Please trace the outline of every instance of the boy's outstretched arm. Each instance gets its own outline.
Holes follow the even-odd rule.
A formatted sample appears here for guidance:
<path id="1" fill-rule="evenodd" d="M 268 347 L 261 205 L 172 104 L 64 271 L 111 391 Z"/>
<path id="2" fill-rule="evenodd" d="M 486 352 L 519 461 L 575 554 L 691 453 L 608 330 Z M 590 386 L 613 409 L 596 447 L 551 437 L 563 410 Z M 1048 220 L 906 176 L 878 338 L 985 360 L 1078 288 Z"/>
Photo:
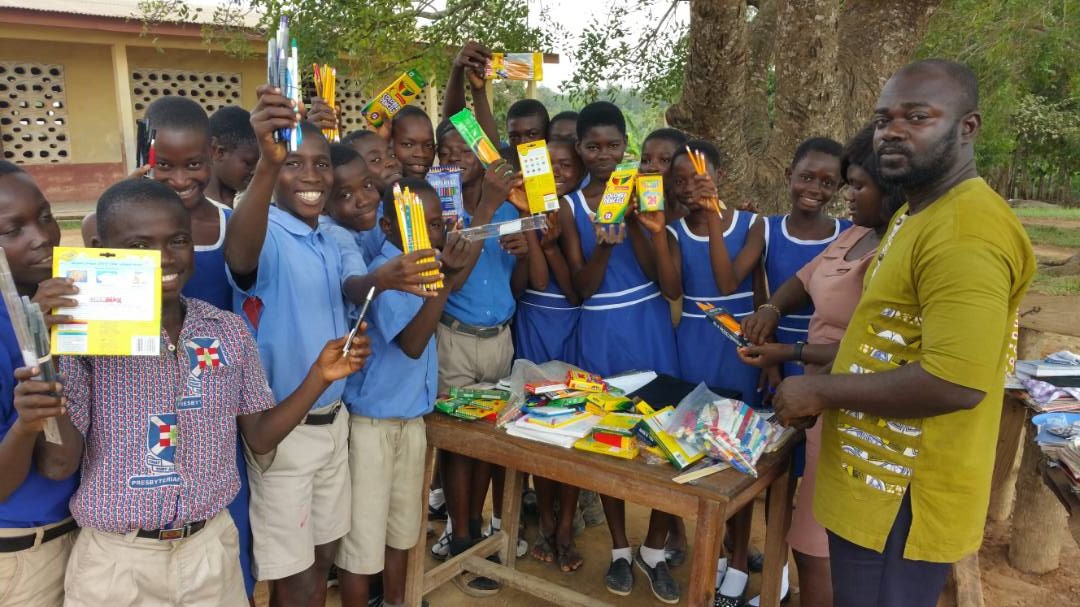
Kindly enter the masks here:
<path id="1" fill-rule="evenodd" d="M 260 157 L 252 178 L 244 197 L 244 203 L 236 208 L 227 224 L 224 254 L 230 271 L 240 287 L 245 288 L 253 285 L 267 229 L 269 209 L 281 167 L 287 155 L 284 143 L 275 143 L 273 137 L 275 131 L 282 128 L 298 127 L 296 114 L 290 99 L 280 94 L 279 90 L 268 85 L 258 87 L 259 101 L 251 116 L 251 121 L 260 149 Z"/>
<path id="2" fill-rule="evenodd" d="M 456 57 L 446 87 L 442 112 L 443 118 L 448 118 L 466 107 L 465 87 L 467 80 L 473 94 L 474 115 L 487 136 L 497 145 L 499 141 L 498 129 L 486 95 L 486 81 L 483 76 L 486 65 L 491 58 L 491 50 L 477 42 L 471 41 L 466 43 Z"/>

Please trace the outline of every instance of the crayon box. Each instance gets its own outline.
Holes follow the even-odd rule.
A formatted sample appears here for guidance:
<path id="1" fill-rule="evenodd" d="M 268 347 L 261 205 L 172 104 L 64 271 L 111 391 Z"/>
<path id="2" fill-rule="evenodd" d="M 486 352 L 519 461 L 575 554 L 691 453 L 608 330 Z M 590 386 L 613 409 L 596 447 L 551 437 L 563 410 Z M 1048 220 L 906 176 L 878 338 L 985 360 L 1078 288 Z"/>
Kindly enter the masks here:
<path id="1" fill-rule="evenodd" d="M 378 128 L 383 125 L 385 121 L 391 119 L 406 105 L 418 97 L 426 82 L 419 72 L 414 69 L 409 69 L 362 108 L 363 116 L 373 128 Z"/>
<path id="2" fill-rule="evenodd" d="M 637 163 L 625 163 L 617 166 L 608 179 L 604 192 L 596 212 L 595 222 L 599 224 L 615 224 L 622 223 L 630 203 L 634 187 L 638 169 Z"/>
<path id="3" fill-rule="evenodd" d="M 664 197 L 663 180 L 662 175 L 651 174 L 637 176 L 637 192 L 640 212 L 655 212 L 664 210 Z"/>

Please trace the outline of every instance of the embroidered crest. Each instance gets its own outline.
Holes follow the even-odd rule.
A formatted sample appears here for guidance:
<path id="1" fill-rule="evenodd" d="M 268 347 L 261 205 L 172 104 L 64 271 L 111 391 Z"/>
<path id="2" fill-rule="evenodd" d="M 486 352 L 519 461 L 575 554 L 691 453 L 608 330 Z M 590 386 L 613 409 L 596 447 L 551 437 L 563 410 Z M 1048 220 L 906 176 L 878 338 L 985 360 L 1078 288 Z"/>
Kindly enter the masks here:
<path id="1" fill-rule="evenodd" d="M 146 443 L 147 452 L 145 462 L 148 468 L 148 474 L 129 477 L 128 483 L 131 488 L 152 488 L 170 485 L 177 485 L 181 484 L 181 479 L 175 468 L 175 456 L 178 445 L 178 427 L 176 414 L 164 413 L 149 416 Z"/>

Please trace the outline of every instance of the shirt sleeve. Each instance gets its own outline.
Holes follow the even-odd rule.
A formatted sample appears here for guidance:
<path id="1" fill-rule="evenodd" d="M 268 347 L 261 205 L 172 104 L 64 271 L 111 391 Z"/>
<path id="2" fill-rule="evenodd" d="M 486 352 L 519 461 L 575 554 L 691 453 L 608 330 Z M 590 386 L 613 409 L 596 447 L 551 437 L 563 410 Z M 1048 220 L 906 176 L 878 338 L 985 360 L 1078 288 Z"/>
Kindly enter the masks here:
<path id="1" fill-rule="evenodd" d="M 63 393 L 67 400 L 67 410 L 73 425 L 85 437 L 90 428 L 93 387 L 92 359 L 90 357 L 62 356 L 59 360 L 59 369 L 63 379 Z"/>
<path id="2" fill-rule="evenodd" d="M 372 303 L 372 320 L 380 334 L 384 336 L 387 342 L 393 342 L 415 317 L 422 305 L 422 299 L 411 294 L 398 291 L 388 290 L 379 294 Z"/>
<path id="3" fill-rule="evenodd" d="M 922 322 L 922 367 L 931 374 L 948 382 L 985 392 L 1002 381 L 1000 371 L 1004 348 L 1010 335 L 1012 324 L 1008 308 L 1012 289 L 1012 270 L 1007 256 L 998 246 L 979 238 L 961 236 L 930 247 L 919 254 L 914 265 L 914 280 L 920 303 Z"/>
<path id="4" fill-rule="evenodd" d="M 250 333 L 241 327 L 237 327 L 236 333 L 239 340 L 239 349 L 241 353 L 242 375 L 240 390 L 240 400 L 237 410 L 237 415 L 245 415 L 259 412 L 272 408 L 277 404 L 267 380 L 265 372 L 261 362 L 257 345 Z"/>
<path id="5" fill-rule="evenodd" d="M 364 260 L 363 252 L 353 233 L 339 226 L 327 226 L 325 230 L 331 241 L 336 244 L 340 254 L 341 262 L 341 279 L 342 285 L 350 277 L 368 274 L 368 267 Z"/>
<path id="6" fill-rule="evenodd" d="M 249 289 L 243 289 L 238 286 L 232 271 L 226 266 L 226 275 L 229 283 L 235 291 L 244 296 L 259 296 L 269 282 L 278 279 L 279 275 L 278 264 L 279 255 L 278 250 L 278 242 L 272 223 L 268 228 L 260 254 L 256 271 L 256 280 Z"/>

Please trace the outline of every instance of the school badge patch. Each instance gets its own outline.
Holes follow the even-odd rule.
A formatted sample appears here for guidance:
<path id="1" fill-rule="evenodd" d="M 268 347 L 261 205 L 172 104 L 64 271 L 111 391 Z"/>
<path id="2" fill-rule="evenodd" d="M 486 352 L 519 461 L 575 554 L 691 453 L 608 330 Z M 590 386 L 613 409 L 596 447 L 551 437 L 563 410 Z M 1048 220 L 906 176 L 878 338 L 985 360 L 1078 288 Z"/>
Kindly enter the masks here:
<path id="1" fill-rule="evenodd" d="M 180 475 L 175 472 L 175 455 L 178 444 L 178 427 L 176 414 L 158 414 L 149 416 L 146 443 L 147 453 L 145 459 L 149 474 L 130 477 L 128 482 L 131 488 L 152 488 L 170 485 L 177 485 L 181 483 Z"/>
<path id="2" fill-rule="evenodd" d="M 189 374 L 186 379 L 183 397 L 178 405 L 179 410 L 192 410 L 201 409 L 203 405 L 203 382 L 208 374 L 212 374 L 214 370 L 228 365 L 228 359 L 219 339 L 215 338 L 195 337 L 184 341 L 183 345 L 187 355 L 189 370 Z"/>

